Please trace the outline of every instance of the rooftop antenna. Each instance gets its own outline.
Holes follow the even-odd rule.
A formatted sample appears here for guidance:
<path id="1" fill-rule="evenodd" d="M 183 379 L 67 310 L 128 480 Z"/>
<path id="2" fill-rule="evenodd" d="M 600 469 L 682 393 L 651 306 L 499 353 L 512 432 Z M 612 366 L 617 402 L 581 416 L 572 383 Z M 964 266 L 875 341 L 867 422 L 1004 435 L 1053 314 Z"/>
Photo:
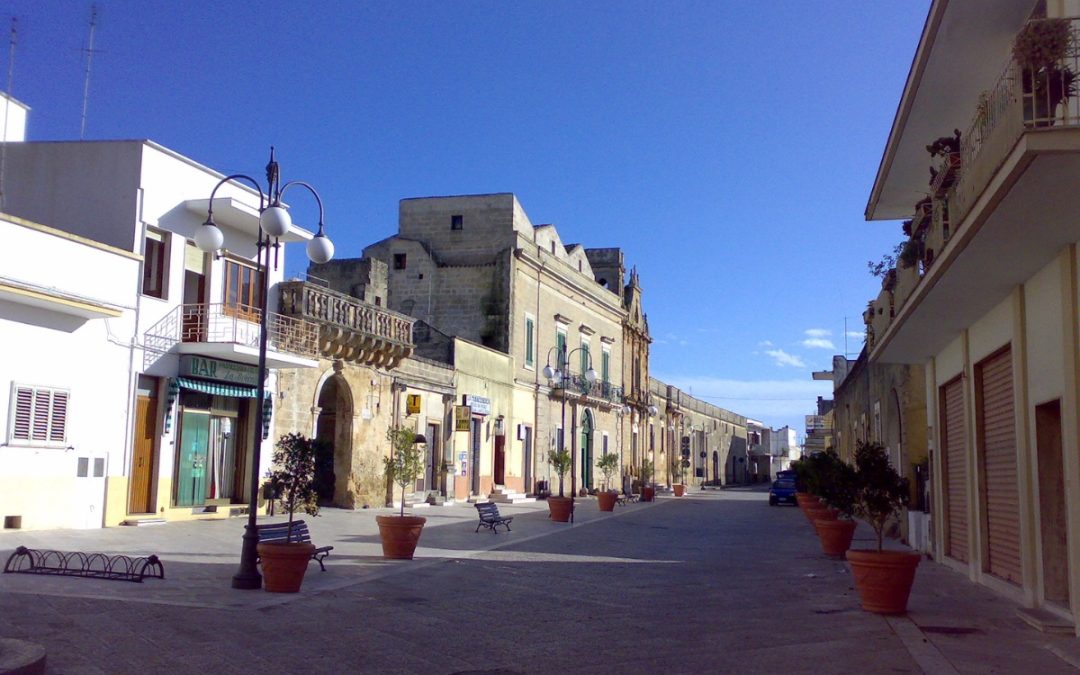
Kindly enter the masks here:
<path id="1" fill-rule="evenodd" d="M 94 43 L 98 13 L 97 5 L 93 4 L 91 10 L 88 47 L 82 50 L 86 55 L 86 61 L 83 100 L 81 119 L 80 140 L 84 140 L 89 95 L 91 71 L 93 56 L 95 52 Z"/>
<path id="2" fill-rule="evenodd" d="M 17 37 L 17 18 L 12 15 L 11 20 L 9 51 L 9 64 L 6 89 L 7 99 L 4 104 L 3 134 L 0 138 L 3 142 L 0 146 L 0 209 L 4 208 L 5 204 L 4 191 L 4 171 L 6 163 L 6 152 L 8 133 L 8 123 L 12 98 L 14 65 Z"/>

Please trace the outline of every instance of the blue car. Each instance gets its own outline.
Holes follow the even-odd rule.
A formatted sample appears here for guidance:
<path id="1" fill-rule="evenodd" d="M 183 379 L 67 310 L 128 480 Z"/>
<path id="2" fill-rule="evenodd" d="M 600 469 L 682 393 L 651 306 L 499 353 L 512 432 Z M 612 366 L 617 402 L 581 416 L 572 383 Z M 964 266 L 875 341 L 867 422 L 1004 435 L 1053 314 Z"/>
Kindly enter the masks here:
<path id="1" fill-rule="evenodd" d="M 773 482 L 769 492 L 769 502 L 770 506 L 775 506 L 782 502 L 797 505 L 796 494 L 796 488 L 794 479 L 781 478 Z"/>

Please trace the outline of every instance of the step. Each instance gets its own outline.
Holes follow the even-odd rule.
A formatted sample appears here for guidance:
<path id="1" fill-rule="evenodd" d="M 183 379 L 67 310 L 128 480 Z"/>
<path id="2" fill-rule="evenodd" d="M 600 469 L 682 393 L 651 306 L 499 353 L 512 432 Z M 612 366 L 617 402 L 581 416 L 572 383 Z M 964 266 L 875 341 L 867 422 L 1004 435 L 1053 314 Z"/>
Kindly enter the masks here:
<path id="1" fill-rule="evenodd" d="M 121 526 L 146 526 L 163 525 L 167 522 L 164 518 L 152 517 L 141 518 L 135 517 L 137 518 L 129 518 L 122 521 Z"/>
<path id="2" fill-rule="evenodd" d="M 1037 608 L 1019 608 L 1015 611 L 1018 617 L 1036 629 L 1044 633 L 1071 636 L 1075 634 L 1075 627 L 1074 623 L 1055 614 L 1045 609 Z"/>
<path id="3" fill-rule="evenodd" d="M 507 494 L 495 495 L 496 494 L 489 495 L 487 501 L 500 504 L 514 504 L 531 503 L 537 500 L 533 497 L 528 497 L 518 493 L 514 496 L 506 495 Z"/>

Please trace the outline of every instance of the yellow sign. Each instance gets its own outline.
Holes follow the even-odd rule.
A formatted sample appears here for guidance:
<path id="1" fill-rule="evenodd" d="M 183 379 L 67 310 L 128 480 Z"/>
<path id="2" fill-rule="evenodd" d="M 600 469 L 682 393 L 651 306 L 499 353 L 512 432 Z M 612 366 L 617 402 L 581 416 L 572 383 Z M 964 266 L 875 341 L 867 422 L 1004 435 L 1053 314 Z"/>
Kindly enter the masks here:
<path id="1" fill-rule="evenodd" d="M 455 431 L 470 431 L 471 413 L 471 408 L 468 406 L 454 406 L 455 416 Z"/>
<path id="2" fill-rule="evenodd" d="M 417 394 L 412 394 L 407 396 L 407 406 L 406 414 L 409 415 L 420 413 L 421 407 L 421 396 Z"/>

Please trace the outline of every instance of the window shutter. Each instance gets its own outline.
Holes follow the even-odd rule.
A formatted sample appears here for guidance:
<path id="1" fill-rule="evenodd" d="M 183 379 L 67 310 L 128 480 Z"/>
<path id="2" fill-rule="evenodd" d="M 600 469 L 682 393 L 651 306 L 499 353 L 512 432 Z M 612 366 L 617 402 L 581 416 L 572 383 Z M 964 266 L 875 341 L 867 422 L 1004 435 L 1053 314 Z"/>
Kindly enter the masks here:
<path id="1" fill-rule="evenodd" d="M 17 387 L 15 393 L 15 408 L 12 440 L 30 440 L 31 434 L 33 390 L 31 388 Z"/>
<path id="2" fill-rule="evenodd" d="M 39 389 L 34 391 L 32 433 L 32 440 L 37 441 L 47 441 L 50 412 L 51 395 L 48 390 Z"/>
<path id="3" fill-rule="evenodd" d="M 69 394 L 66 392 L 57 391 L 52 394 L 53 402 L 48 441 L 56 443 L 64 443 L 66 440 L 66 428 L 67 422 L 68 400 Z"/>

